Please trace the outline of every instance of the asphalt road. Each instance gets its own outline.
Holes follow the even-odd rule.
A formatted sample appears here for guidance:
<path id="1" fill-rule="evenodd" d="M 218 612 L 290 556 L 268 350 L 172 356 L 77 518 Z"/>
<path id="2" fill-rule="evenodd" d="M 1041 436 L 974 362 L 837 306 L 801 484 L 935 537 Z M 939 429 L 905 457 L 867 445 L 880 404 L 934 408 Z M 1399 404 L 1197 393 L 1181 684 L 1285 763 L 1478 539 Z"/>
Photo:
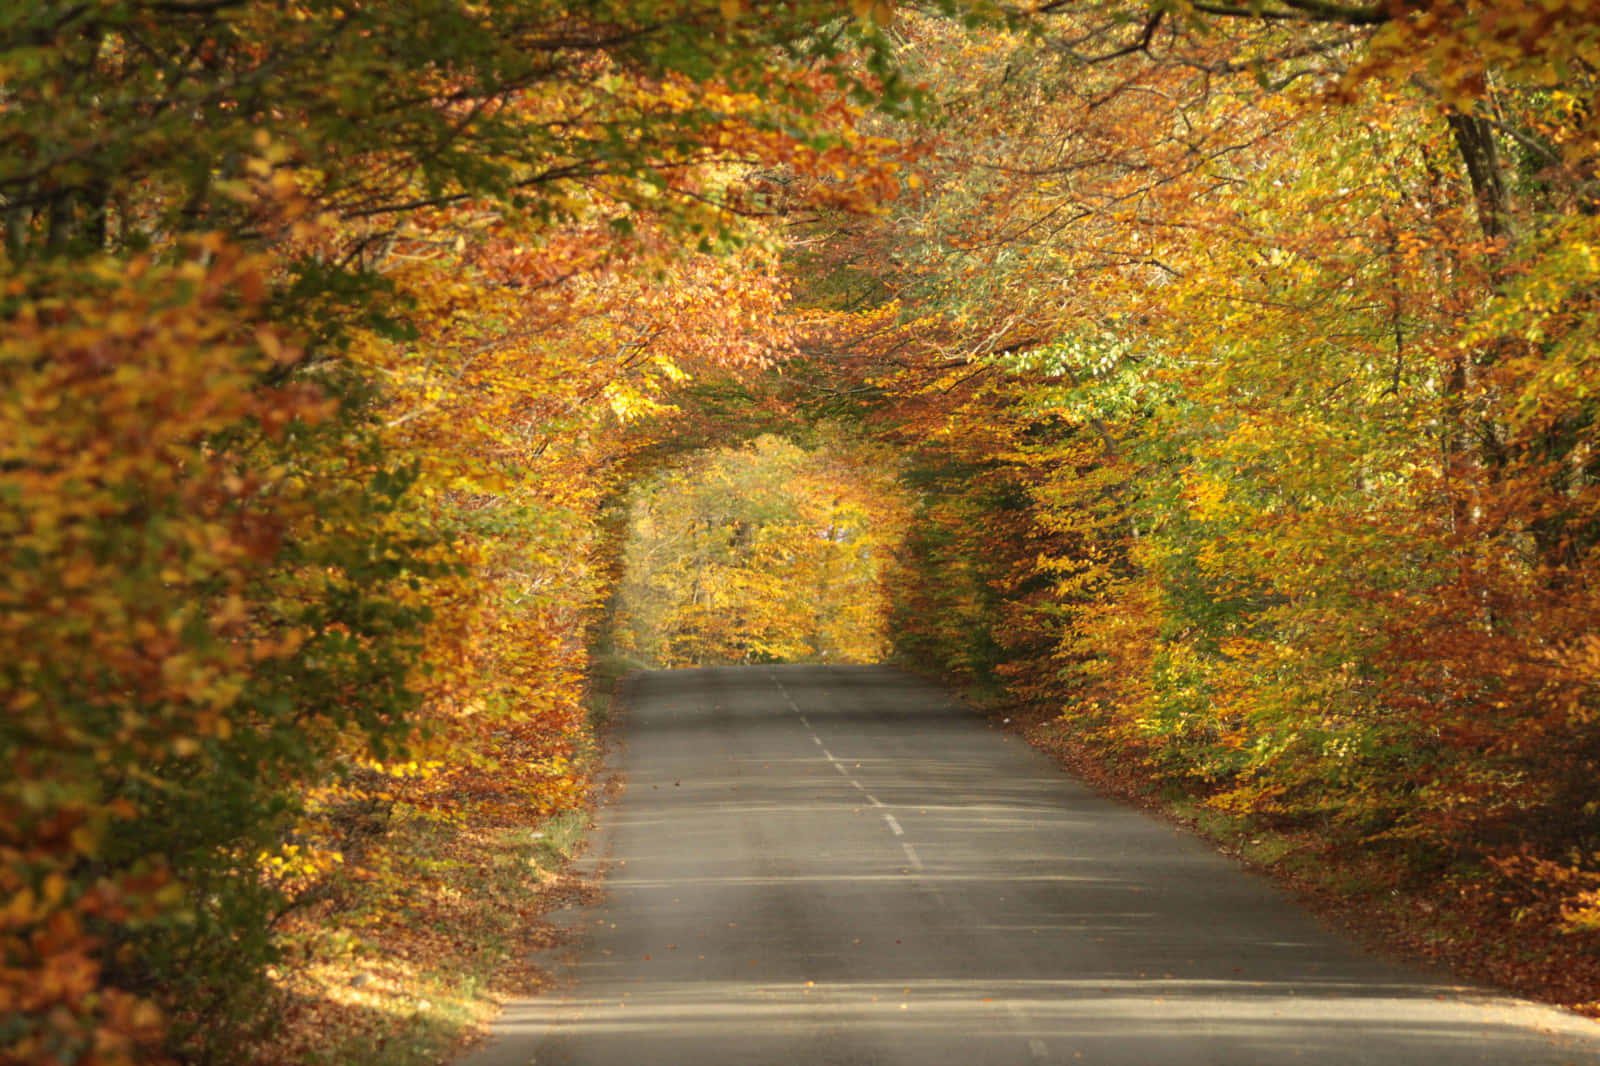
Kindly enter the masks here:
<path id="1" fill-rule="evenodd" d="M 990 1066 L 1051 1063 L 1144 1066 L 1295 1064 L 1416 1066 L 1600 1064 L 1600 1026 L 1560 1012 L 1472 990 L 1373 959 L 1319 926 L 1269 885 L 1182 831 L 1091 794 L 1041 756 L 920 681 L 884 667 L 763 667 L 652 673 L 637 680 L 621 737 L 625 793 L 601 814 L 607 871 L 604 903 L 582 914 L 561 992 L 510 1006 L 493 1043 L 464 1066 Z"/>

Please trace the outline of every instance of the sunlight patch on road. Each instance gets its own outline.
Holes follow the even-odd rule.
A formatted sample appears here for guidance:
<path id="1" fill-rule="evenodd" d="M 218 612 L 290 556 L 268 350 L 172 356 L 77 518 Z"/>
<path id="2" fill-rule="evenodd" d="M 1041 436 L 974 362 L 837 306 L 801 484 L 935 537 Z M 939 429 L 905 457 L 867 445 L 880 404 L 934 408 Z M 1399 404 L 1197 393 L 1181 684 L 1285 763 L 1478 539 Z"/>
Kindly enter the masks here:
<path id="1" fill-rule="evenodd" d="M 1005 1017 L 1009 1023 L 985 1039 L 1022 1039 L 1038 1059 L 1037 1042 L 1053 1048 L 1081 1046 L 1084 1041 L 1123 1048 L 1180 1039 L 1218 1039 L 1331 1045 L 1348 1038 L 1351 1026 L 1380 1027 L 1399 1039 L 1441 1045 L 1526 1040 L 1526 1027 L 1537 1026 L 1551 1037 L 1587 1034 L 1587 1022 L 1561 1012 L 1503 999 L 1466 995 L 1457 987 L 1399 983 L 1385 986 L 1333 980 L 1285 984 L 1219 980 L 1110 980 L 908 981 L 640 982 L 618 999 L 576 998 L 560 1002 L 538 1001 L 521 1009 L 511 1025 L 532 1030 L 557 1026 L 582 1039 L 627 1035 L 657 1039 L 688 1039 L 710 1028 L 725 1035 L 773 1033 L 773 1026 L 822 1023 L 901 1031 L 924 1040 L 971 1037 L 979 1023 Z"/>

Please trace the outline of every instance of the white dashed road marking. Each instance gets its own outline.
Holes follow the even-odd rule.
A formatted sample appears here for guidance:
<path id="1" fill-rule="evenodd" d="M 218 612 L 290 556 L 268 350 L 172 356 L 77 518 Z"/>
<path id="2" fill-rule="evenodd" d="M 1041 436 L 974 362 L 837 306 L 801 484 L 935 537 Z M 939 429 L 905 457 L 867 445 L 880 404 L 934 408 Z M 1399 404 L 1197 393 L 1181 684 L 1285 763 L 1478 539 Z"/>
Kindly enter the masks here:
<path id="1" fill-rule="evenodd" d="M 862 783 L 854 777 L 849 768 L 828 750 L 824 742 L 783 685 L 774 678 L 774 683 L 791 709 L 795 712 L 826 760 L 854 787 L 861 792 L 872 806 L 883 811 L 882 816 L 888 829 L 897 838 L 905 836 L 905 830 L 894 816 L 886 811 L 886 805 L 870 794 Z M 921 871 L 923 867 L 922 860 L 910 843 L 902 840 L 901 846 L 912 868 Z"/>

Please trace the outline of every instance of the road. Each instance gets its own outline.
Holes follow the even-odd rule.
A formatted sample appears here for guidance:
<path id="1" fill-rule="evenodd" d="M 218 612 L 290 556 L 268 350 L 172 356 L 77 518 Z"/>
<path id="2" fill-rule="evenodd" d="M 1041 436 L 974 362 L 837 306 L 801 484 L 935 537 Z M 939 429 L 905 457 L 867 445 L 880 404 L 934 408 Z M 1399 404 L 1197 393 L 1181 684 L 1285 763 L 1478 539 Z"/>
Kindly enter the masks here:
<path id="1" fill-rule="evenodd" d="M 509 1007 L 494 1042 L 462 1066 L 1036 1066 L 1047 1063 L 1132 1066 L 1600 1064 L 1600 1026 L 1562 1012 L 1454 986 L 1448 980 L 1377 961 L 1319 926 L 1269 885 L 1181 830 L 1092 794 L 1035 752 L 921 681 L 887 668 L 782 666 L 652 673 L 637 679 L 621 734 L 625 794 L 602 813 L 607 869 L 604 902 L 582 916 L 563 991 Z"/>

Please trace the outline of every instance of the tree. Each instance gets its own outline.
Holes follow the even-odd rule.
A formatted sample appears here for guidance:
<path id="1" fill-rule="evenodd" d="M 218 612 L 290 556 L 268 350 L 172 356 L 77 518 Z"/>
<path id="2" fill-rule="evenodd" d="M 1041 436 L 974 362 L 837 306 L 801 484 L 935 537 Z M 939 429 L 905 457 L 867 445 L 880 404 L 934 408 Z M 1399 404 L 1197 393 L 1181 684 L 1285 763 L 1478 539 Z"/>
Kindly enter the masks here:
<path id="1" fill-rule="evenodd" d="M 272 1012 L 264 983 L 280 926 L 340 854 L 351 792 L 384 803 L 425 788 L 389 766 L 435 755 L 424 734 L 476 744 L 456 768 L 478 764 L 494 737 L 483 708 L 515 718 L 523 776 L 483 801 L 538 811 L 579 787 L 562 760 L 582 683 L 582 636 L 603 572 L 553 562 L 591 536 L 609 467 L 631 446 L 621 421 L 688 363 L 757 359 L 771 344 L 742 332 L 775 291 L 756 256 L 710 261 L 748 235 L 745 219 L 789 203 L 857 201 L 888 179 L 888 163 L 863 168 L 860 183 L 823 181 L 842 160 L 862 157 L 851 94 L 898 95 L 891 79 L 843 56 L 850 41 L 883 55 L 882 35 L 819 4 L 768 12 L 666 3 L 543 4 L 118 2 L 32 4 L 0 15 L 0 214 L 5 233 L 1 483 L 7 573 L 3 813 L 5 966 L 0 1001 L 20 1011 L 6 1054 L 28 1061 L 125 1062 L 165 1052 L 198 1061 L 221 1053 Z M 665 312 L 679 283 L 722 319 L 714 357 Z M 781 189 L 761 176 L 764 167 L 793 176 Z M 435 772 L 427 803 L 451 796 Z M 316 856 L 283 878 L 288 854 Z"/>
<path id="2" fill-rule="evenodd" d="M 1576 929 L 1592 914 L 1592 869 L 1572 856 L 1592 851 L 1594 531 L 1592 425 L 1590 167 L 1594 31 L 1577 8 L 1293 4 L 1274 5 L 1046 5 L 1008 33 L 910 20 L 903 62 L 927 81 L 946 124 L 923 137 L 922 192 L 806 251 L 823 280 L 810 291 L 828 321 L 802 342 L 818 368 L 816 392 L 861 409 L 886 438 L 904 442 L 931 490 L 915 515 L 898 580 L 900 648 L 918 661 L 1061 709 L 1056 731 L 1105 758 L 1201 796 L 1225 817 L 1316 830 L 1329 845 L 1382 853 L 1421 883 L 1449 875 L 1532 903 L 1521 913 Z"/>

